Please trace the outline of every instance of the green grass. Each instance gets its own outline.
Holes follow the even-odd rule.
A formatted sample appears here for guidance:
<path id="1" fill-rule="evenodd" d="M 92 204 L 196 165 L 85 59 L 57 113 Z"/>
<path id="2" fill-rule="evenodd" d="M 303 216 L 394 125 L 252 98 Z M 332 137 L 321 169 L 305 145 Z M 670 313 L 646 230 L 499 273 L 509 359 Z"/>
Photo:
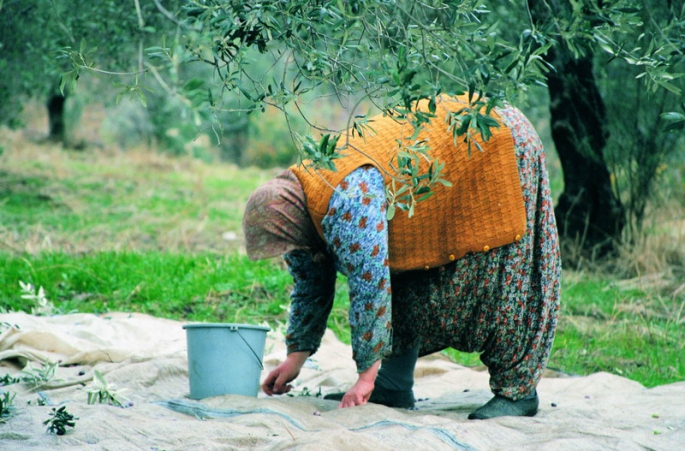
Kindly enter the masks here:
<path id="1" fill-rule="evenodd" d="M 273 173 L 251 169 L 240 169 L 227 165 L 205 165 L 195 160 L 186 159 L 154 158 L 134 153 L 129 160 L 125 155 L 106 155 L 71 153 L 49 148 L 47 153 L 40 156 L 45 162 L 31 159 L 31 151 L 38 152 L 45 147 L 28 148 L 27 157 L 12 160 L 0 170 L 0 233 L 4 232 L 4 247 L 16 250 L 44 248 L 46 239 L 52 244 L 51 249 L 83 252 L 126 249 L 145 250 L 187 250 L 225 253 L 237 249 L 237 243 L 223 238 L 226 232 L 239 234 L 243 204 L 252 190 L 270 177 Z M 108 163 L 100 164 L 100 159 L 106 159 Z"/>
<path id="2" fill-rule="evenodd" d="M 583 374 L 598 371 L 605 371 L 625 376 L 649 386 L 653 386 L 685 379 L 685 315 L 683 299 L 664 295 L 624 285 L 620 281 L 590 278 L 580 280 L 569 280 L 564 284 L 561 321 L 550 362 L 551 366 L 561 368 L 570 373 Z"/>
<path id="3" fill-rule="evenodd" d="M 265 322 L 275 327 L 283 327 L 287 318 L 288 296 L 293 281 L 277 260 L 252 262 L 242 255 L 184 254 L 150 251 L 146 252 L 99 252 L 80 256 L 61 253 L 46 253 L 18 256 L 0 252 L 0 309 L 30 311 L 34 304 L 21 299 L 19 281 L 43 288 L 58 313 L 75 311 L 102 314 L 112 311 L 140 312 L 167 318 L 187 321 L 228 322 L 260 324 Z M 625 289 L 611 280 L 584 278 L 566 282 L 558 331 L 549 366 L 567 373 L 581 375 L 599 371 L 606 371 L 633 379 L 649 387 L 685 379 L 685 332 L 682 302 L 669 302 L 662 297 L 637 289 Z M 345 279 L 338 280 L 335 304 L 328 324 L 345 343 L 350 342 L 347 320 L 347 292 Z M 458 362 L 470 366 L 479 365 L 478 355 L 448 350 L 446 354 Z"/>
<path id="4" fill-rule="evenodd" d="M 289 300 L 288 295 L 292 287 L 292 280 L 285 269 L 276 260 L 252 262 L 245 257 L 234 253 L 224 256 L 213 254 L 184 254 L 150 251 L 146 252 L 100 252 L 78 256 L 62 253 L 46 253 L 18 256 L 0 252 L 0 311 L 30 311 L 38 305 L 21 298 L 20 282 L 43 288 L 56 313 L 78 312 L 104 314 L 113 311 L 138 312 L 171 319 L 202 322 L 267 323 L 278 328 L 286 323 Z M 329 320 L 329 325 L 349 344 L 349 333 L 347 329 L 346 284 L 342 279 L 338 285 L 334 309 Z"/>
<path id="5" fill-rule="evenodd" d="M 562 286 L 562 305 L 556 337 L 549 363 L 549 367 L 571 375 L 585 375 L 600 371 L 613 373 L 638 381 L 648 387 L 685 380 L 685 313 L 683 299 L 670 299 L 660 294 L 629 287 L 625 288 L 621 282 L 610 278 L 587 277 L 580 273 L 565 271 Z M 458 362 L 468 366 L 480 366 L 479 354 L 465 354 L 449 349 L 446 354 Z"/>
<path id="6" fill-rule="evenodd" d="M 19 281 L 44 288 L 46 295 L 58 311 L 64 313 L 72 311 L 96 313 L 104 313 L 114 310 L 146 313 L 162 317 L 195 321 L 245 322 L 284 321 L 288 302 L 287 285 L 292 282 L 287 273 L 269 262 L 250 262 L 244 257 L 233 254 L 222 256 L 210 254 L 176 254 L 151 251 L 147 252 L 101 252 L 77 256 L 61 253 L 44 253 L 19 257 L 0 253 L 0 307 L 6 310 L 30 310 L 31 306 L 19 297 Z"/>
<path id="7" fill-rule="evenodd" d="M 142 153 L 66 152 L 55 147 L 32 144 L 0 129 L 0 145 L 5 148 L 0 163 L 0 309 L 30 311 L 36 306 L 21 297 L 20 281 L 43 287 L 56 312 L 66 313 L 74 311 L 104 314 L 115 311 L 139 312 L 185 321 L 264 323 L 280 328 L 285 324 L 292 281 L 279 260 L 251 262 L 240 251 L 240 217 L 249 192 L 276 173 L 179 158 L 175 159 Z M 628 377 L 649 386 L 685 380 L 685 291 L 622 281 L 614 276 L 565 270 L 562 285 L 562 309 L 550 366 L 572 375 L 606 371 Z M 347 291 L 344 278 L 340 278 L 329 326 L 346 344 L 350 342 L 347 320 Z M 479 365 L 478 355 L 446 350 L 446 354 L 464 365 Z"/>

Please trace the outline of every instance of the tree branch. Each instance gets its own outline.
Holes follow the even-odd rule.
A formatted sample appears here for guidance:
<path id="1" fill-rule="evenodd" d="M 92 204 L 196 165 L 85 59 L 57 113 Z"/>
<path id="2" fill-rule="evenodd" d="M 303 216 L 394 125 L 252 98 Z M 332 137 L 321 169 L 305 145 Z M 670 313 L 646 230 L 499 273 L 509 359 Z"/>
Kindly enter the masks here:
<path id="1" fill-rule="evenodd" d="M 163 7 L 159 0 L 152 0 L 157 8 L 166 18 L 174 23 L 178 26 L 182 28 L 197 32 L 201 31 L 201 28 L 191 28 L 179 21 L 173 14 Z"/>

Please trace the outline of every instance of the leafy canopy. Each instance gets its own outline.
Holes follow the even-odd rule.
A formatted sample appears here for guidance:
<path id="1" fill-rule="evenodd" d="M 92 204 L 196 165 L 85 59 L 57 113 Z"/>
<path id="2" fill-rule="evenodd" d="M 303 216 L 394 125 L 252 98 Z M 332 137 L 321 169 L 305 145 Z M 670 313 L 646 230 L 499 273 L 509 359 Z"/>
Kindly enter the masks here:
<path id="1" fill-rule="evenodd" d="M 0 64 L 0 72 L 14 74 L 18 68 L 34 74 L 62 73 L 62 90 L 72 85 L 85 73 L 113 78 L 121 97 L 130 94 L 144 103 L 151 89 L 177 99 L 185 114 L 198 126 L 229 112 L 254 113 L 271 106 L 280 109 L 289 120 L 294 115 L 303 116 L 311 132 L 307 136 L 292 135 L 305 159 L 312 159 L 316 167 L 330 168 L 336 155 L 346 148 L 345 129 L 361 134 L 371 132 L 367 121 L 371 110 L 385 112 L 419 127 L 431 118 L 431 112 L 416 112 L 417 100 L 426 99 L 433 106 L 437 95 L 469 92 L 473 101 L 451 124 L 454 134 L 469 143 L 477 132 L 486 138 L 491 124 L 479 108 L 490 108 L 502 99 L 523 101 L 530 86 L 544 85 L 549 67 L 544 56 L 562 45 L 577 55 L 601 51 L 638 69 L 636 75 L 652 91 L 665 90 L 681 96 L 678 80 L 682 75 L 685 6 L 669 1 L 664 17 L 644 17 L 642 0 L 574 0 L 566 3 L 555 0 L 291 0 L 219 0 L 100 2 L 29 0 L 1 2 L 4 32 L 0 34 L 4 49 L 12 47 L 11 57 Z M 425 196 L 431 183 L 441 183 L 440 162 L 433 161 L 426 144 L 411 141 L 399 150 L 408 157 L 395 162 L 398 172 L 394 179 L 398 186 L 407 186 L 408 192 L 391 196 L 399 207 L 411 210 L 417 197 Z M 333 97 L 350 112 L 344 125 L 327 124 L 307 115 L 305 107 L 315 98 Z M 184 78 L 183 69 L 199 62 L 213 68 L 213 78 Z M 417 184 L 416 157 L 438 175 Z M 672 110 L 663 116 L 675 131 L 685 125 L 685 115 Z M 635 39 L 633 31 L 649 19 L 660 25 Z M 21 44 L 41 56 L 21 63 Z M 24 92 L 37 92 L 37 83 L 27 83 Z M 17 89 L 10 87 L 4 91 L 11 98 Z"/>

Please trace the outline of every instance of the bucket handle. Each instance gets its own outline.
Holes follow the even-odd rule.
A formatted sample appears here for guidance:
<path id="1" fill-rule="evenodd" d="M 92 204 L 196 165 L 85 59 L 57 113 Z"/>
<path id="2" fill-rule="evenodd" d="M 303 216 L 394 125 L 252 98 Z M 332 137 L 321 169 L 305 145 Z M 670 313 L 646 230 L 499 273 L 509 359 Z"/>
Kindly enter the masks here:
<path id="1" fill-rule="evenodd" d="M 238 327 L 236 326 L 232 326 L 229 330 L 237 332 L 240 337 L 244 342 L 253 354 L 257 360 L 259 364 L 261 370 L 265 369 L 264 368 L 263 365 L 262 360 L 247 341 L 241 334 Z"/>

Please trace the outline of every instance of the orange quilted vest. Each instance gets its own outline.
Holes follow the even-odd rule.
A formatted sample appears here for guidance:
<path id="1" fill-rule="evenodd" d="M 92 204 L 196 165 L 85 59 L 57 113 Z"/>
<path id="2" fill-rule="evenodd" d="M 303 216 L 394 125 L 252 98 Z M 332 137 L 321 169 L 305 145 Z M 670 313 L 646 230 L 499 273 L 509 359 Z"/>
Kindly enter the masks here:
<path id="1" fill-rule="evenodd" d="M 448 112 L 457 110 L 465 106 L 463 98 L 442 97 L 438 101 L 435 118 L 422 130 L 417 139 L 428 141 L 433 156 L 444 162 L 443 177 L 452 183 L 451 188 L 438 184 L 433 187 L 434 195 L 416 205 L 414 215 L 410 218 L 407 212 L 397 209 L 393 219 L 389 223 L 389 254 L 390 266 L 393 271 L 424 269 L 443 265 L 468 253 L 486 251 L 519 240 L 526 232 L 526 216 L 512 134 L 493 109 L 491 115 L 500 122 L 500 128 L 491 127 L 492 136 L 486 143 L 477 138 L 483 152 L 472 146 L 470 158 L 466 146 L 459 138 L 456 145 L 446 119 Z M 337 171 L 321 170 L 315 172 L 304 164 L 290 167 L 301 182 L 306 197 L 308 209 L 319 234 L 323 236 L 321 223 L 328 210 L 329 201 L 335 187 L 352 171 L 364 165 L 373 165 L 382 172 L 386 183 L 390 183 L 392 171 L 390 163 L 398 149 L 397 139 L 410 137 L 414 130 L 411 124 L 382 115 L 373 118 L 369 125 L 376 131 L 363 138 L 348 133 L 340 138 L 340 144 L 346 139 L 347 148 L 341 152 L 346 155 L 334 161 Z"/>

